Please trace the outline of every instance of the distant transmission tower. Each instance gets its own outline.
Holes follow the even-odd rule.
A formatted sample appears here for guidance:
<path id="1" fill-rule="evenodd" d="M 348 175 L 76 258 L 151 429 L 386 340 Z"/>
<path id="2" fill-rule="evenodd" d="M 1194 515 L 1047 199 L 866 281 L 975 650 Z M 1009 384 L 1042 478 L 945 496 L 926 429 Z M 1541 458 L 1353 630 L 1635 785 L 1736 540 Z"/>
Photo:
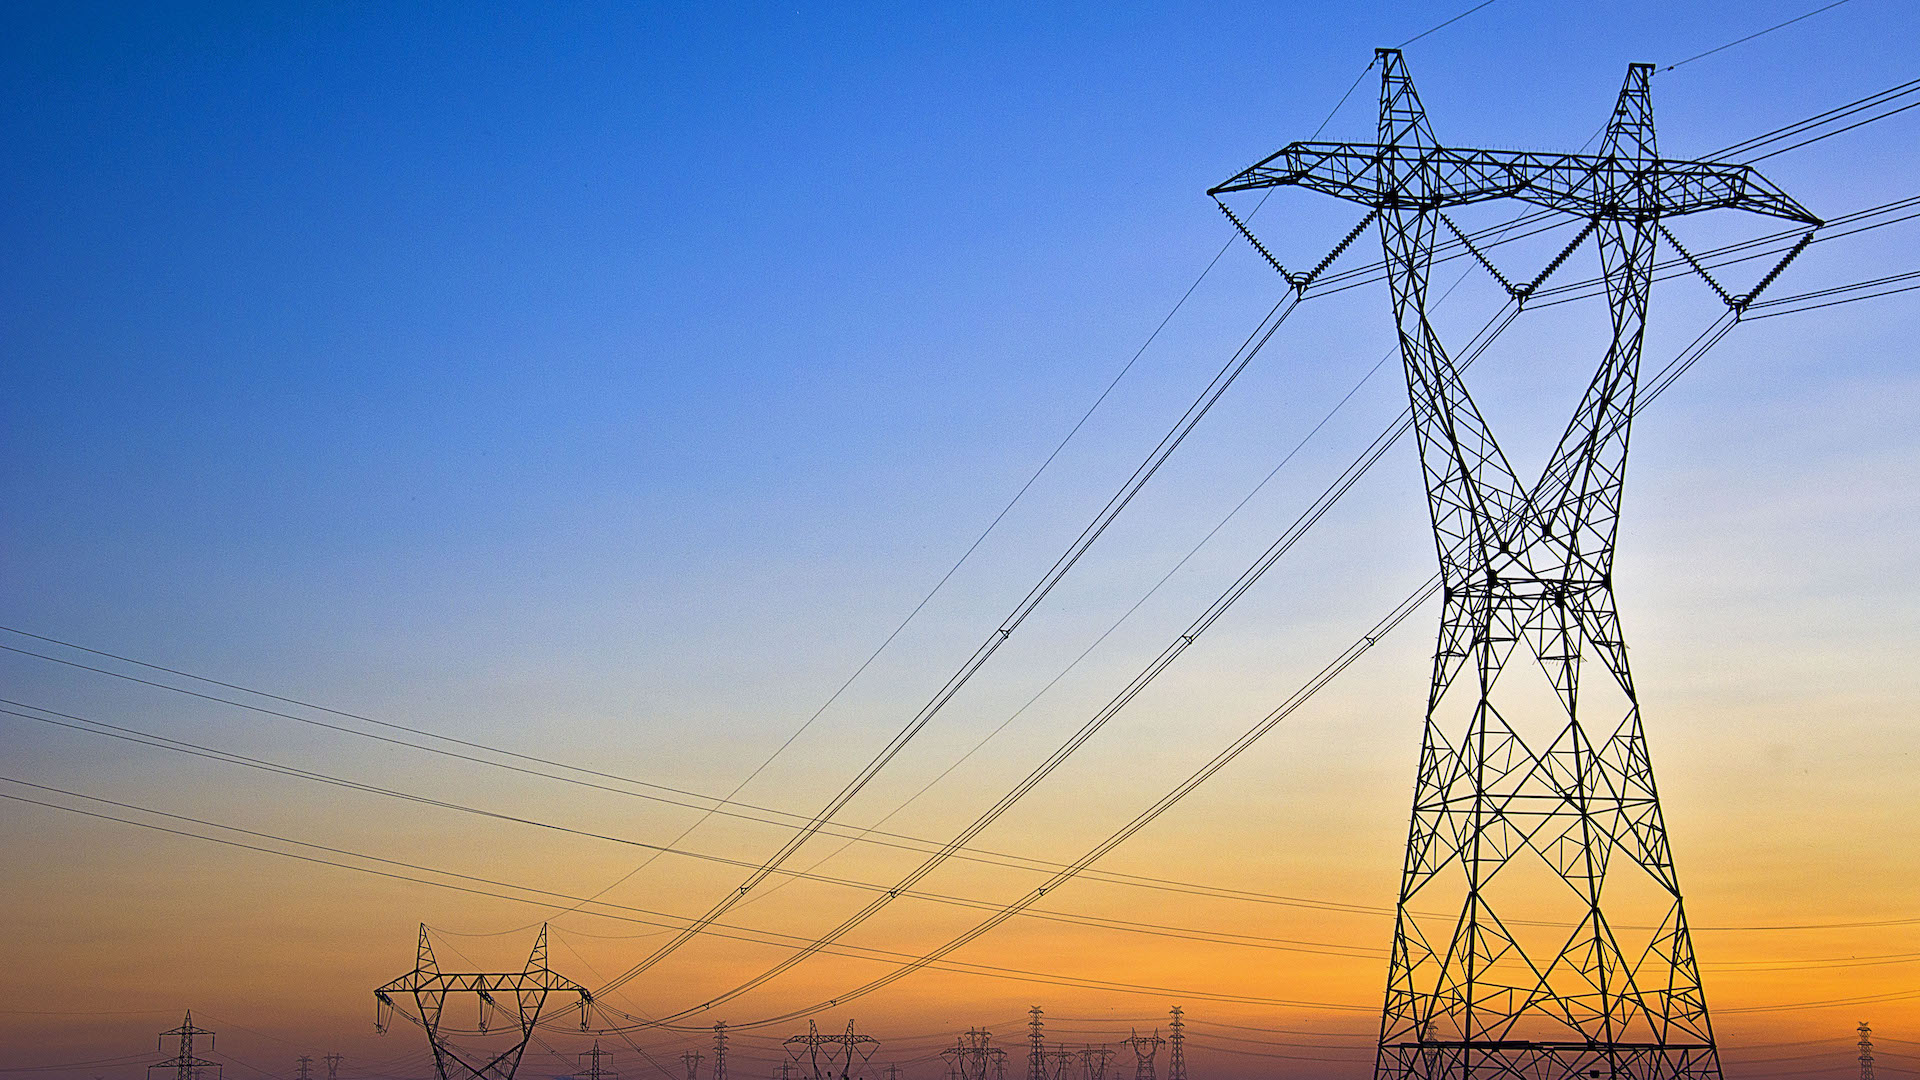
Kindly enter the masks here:
<path id="1" fill-rule="evenodd" d="M 856 1080 L 863 1066 L 880 1044 L 872 1036 L 856 1034 L 854 1022 L 849 1020 L 844 1034 L 821 1035 L 814 1021 L 810 1020 L 808 1034 L 788 1037 L 783 1044 L 793 1059 L 798 1060 L 804 1053 L 811 1068 L 810 1080 Z"/>
<path id="2" fill-rule="evenodd" d="M 548 968 L 547 927 L 543 924 L 523 971 L 502 973 L 452 973 L 439 970 L 424 924 L 420 925 L 415 969 L 376 989 L 376 1030 L 384 1034 L 389 1029 L 397 995 L 411 995 L 417 1010 L 416 1022 L 426 1031 L 439 1080 L 512 1080 L 549 996 L 556 993 L 576 995 L 583 1031 L 588 1028 L 590 991 Z M 500 998 L 511 1001 L 517 1039 L 490 1057 L 464 1054 L 454 1047 L 442 1032 L 443 1011 L 449 993 L 475 994 L 480 1006 L 480 1031 L 488 1030 L 488 1015 Z"/>
<path id="3" fill-rule="evenodd" d="M 1858 1058 L 1860 1074 L 1860 1080 L 1874 1080 L 1874 1060 L 1870 1025 L 1863 1020 L 1857 1027 L 1859 1037 L 1858 1044 Z"/>
<path id="4" fill-rule="evenodd" d="M 1111 1046 L 1086 1046 L 1080 1052 L 1084 1080 L 1106 1080 L 1107 1066 L 1115 1051 Z"/>
<path id="5" fill-rule="evenodd" d="M 991 1033 L 986 1029 L 975 1027 L 956 1040 L 955 1046 L 942 1050 L 940 1055 L 949 1061 L 953 1073 L 961 1080 L 1001 1080 L 1004 1076 L 1006 1051 L 991 1044 Z"/>
<path id="6" fill-rule="evenodd" d="M 313 1059 L 307 1055 L 302 1055 L 297 1058 L 297 1074 L 298 1080 L 312 1080 L 311 1073 L 311 1066 Z"/>
<path id="7" fill-rule="evenodd" d="M 1184 1032 L 1183 1011 L 1180 1006 L 1173 1006 L 1170 1010 L 1169 1059 L 1168 1080 L 1188 1080 L 1184 1052 Z"/>
<path id="8" fill-rule="evenodd" d="M 1807 236 L 1747 293 L 1735 295 L 1708 279 L 1736 318 L 1810 240 L 1821 221 L 1747 165 L 1661 159 L 1656 150 L 1647 65 L 1631 65 L 1598 155 L 1445 148 L 1435 138 L 1399 51 L 1384 48 L 1377 144 L 1293 143 L 1213 189 L 1220 194 L 1295 185 L 1367 206 L 1348 242 L 1377 220 L 1439 560 L 1442 607 L 1376 1061 L 1375 1078 L 1719 1080 L 1721 1068 L 1661 811 L 1614 596 L 1613 554 L 1656 247 L 1664 237 L 1700 276 L 1708 276 L 1668 231 L 1667 219 L 1721 208 L 1753 212 L 1808 226 Z M 1526 484 L 1513 469 L 1429 319 L 1428 277 L 1437 250 L 1464 250 L 1507 290 L 1511 320 L 1535 289 L 1590 236 L 1595 240 L 1611 315 L 1611 342 L 1539 480 Z M 1452 218 L 1470 204 L 1518 199 L 1581 230 L 1533 280 L 1506 278 Z M 1596 658 L 1609 678 L 1579 683 L 1584 658 Z M 1307 274 L 1282 274 L 1302 294 L 1332 257 Z"/>
<path id="9" fill-rule="evenodd" d="M 1158 1050 L 1165 1042 L 1157 1030 L 1149 1036 L 1141 1036 L 1135 1029 L 1125 1043 L 1135 1054 L 1136 1059 L 1135 1080 L 1155 1080 L 1156 1072 L 1155 1066 Z"/>
<path id="10" fill-rule="evenodd" d="M 153 1080 L 154 1070 L 172 1070 L 174 1080 L 202 1080 L 209 1075 L 217 1078 L 222 1075 L 222 1065 L 196 1056 L 195 1046 L 196 1036 L 206 1036 L 205 1049 L 212 1050 L 216 1034 L 208 1030 L 195 1027 L 188 1009 L 180 1027 L 161 1033 L 156 1049 L 164 1049 L 165 1038 L 172 1037 L 177 1041 L 176 1054 L 172 1057 L 147 1067 L 149 1080 Z"/>
<path id="11" fill-rule="evenodd" d="M 590 1051 L 581 1053 L 577 1056 L 582 1059 L 586 1065 L 585 1080 L 617 1080 L 617 1073 L 604 1065 L 604 1061 L 611 1059 L 611 1052 L 603 1051 L 597 1039 L 593 1043 Z"/>
<path id="12" fill-rule="evenodd" d="M 323 1056 L 326 1072 L 326 1080 L 338 1080 L 338 1070 L 343 1058 L 338 1052 L 330 1052 Z"/>
<path id="13" fill-rule="evenodd" d="M 726 1048 L 728 1041 L 725 1021 L 718 1021 L 714 1027 L 714 1059 L 711 1080 L 727 1080 L 726 1055 Z"/>
<path id="14" fill-rule="evenodd" d="M 1081 1070 L 1075 1066 L 1081 1063 L 1079 1053 L 1061 1044 L 1056 1044 L 1055 1049 L 1048 1051 L 1046 1056 L 1051 1065 L 1049 1072 L 1050 1080 L 1079 1080 L 1075 1073 Z"/>
<path id="15" fill-rule="evenodd" d="M 702 1056 L 699 1052 L 690 1050 L 683 1053 L 682 1057 L 686 1070 L 686 1080 L 699 1080 L 699 1066 L 702 1060 Z"/>
<path id="16" fill-rule="evenodd" d="M 1048 1080 L 1046 1065 L 1046 1054 L 1043 1035 L 1044 1028 L 1043 1009 L 1035 1004 L 1029 1011 L 1029 1048 L 1027 1080 Z"/>

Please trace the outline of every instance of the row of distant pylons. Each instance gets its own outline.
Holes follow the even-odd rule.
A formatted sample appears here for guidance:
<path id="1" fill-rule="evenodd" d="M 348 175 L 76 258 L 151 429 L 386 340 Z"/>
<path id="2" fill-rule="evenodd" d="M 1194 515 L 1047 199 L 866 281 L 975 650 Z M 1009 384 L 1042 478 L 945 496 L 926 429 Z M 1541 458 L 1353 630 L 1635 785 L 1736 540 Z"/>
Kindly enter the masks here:
<path id="1" fill-rule="evenodd" d="M 192 1019 L 191 1010 L 187 1010 L 179 1027 L 160 1033 L 157 1047 L 164 1051 L 166 1041 L 171 1038 L 177 1041 L 174 1056 L 148 1066 L 148 1077 L 152 1080 L 157 1070 L 163 1077 L 171 1074 L 173 1080 L 221 1080 L 223 1067 L 220 1063 L 199 1056 L 196 1045 L 198 1038 L 205 1037 L 201 1047 L 210 1052 L 213 1048 L 216 1036 L 214 1032 L 196 1026 Z M 343 1055 L 330 1051 L 322 1057 L 326 1080 L 337 1080 Z M 301 1055 L 296 1062 L 298 1080 L 315 1080 L 312 1069 L 315 1059 L 309 1055 Z"/>
<path id="2" fill-rule="evenodd" d="M 1121 1049 L 1132 1051 L 1135 1080 L 1158 1080 L 1156 1066 L 1159 1049 L 1169 1047 L 1167 1080 L 1188 1080 L 1184 1051 L 1184 1012 L 1178 1005 L 1169 1009 L 1168 1035 L 1133 1033 L 1118 1042 L 1073 1046 L 1044 1040 L 1044 1010 L 1038 1004 L 1029 1008 L 1028 1080 L 1109 1080 L 1108 1065 Z M 784 1045 L 796 1060 L 784 1061 L 772 1080 L 865 1080 L 862 1069 L 879 1043 L 872 1036 L 857 1034 L 851 1020 L 843 1033 L 822 1034 L 811 1021 L 808 1034 L 788 1037 Z M 196 1043 L 211 1052 L 216 1033 L 196 1026 L 188 1009 L 180 1026 L 160 1034 L 160 1049 L 170 1037 L 176 1042 L 175 1055 L 147 1067 L 150 1080 L 156 1071 L 175 1080 L 221 1080 L 222 1064 L 199 1056 Z M 957 1037 L 955 1045 L 939 1052 L 947 1064 L 947 1080 L 1007 1080 L 1006 1049 L 993 1045 L 991 1031 L 976 1026 Z M 582 1052 L 576 1080 L 619 1080 L 610 1063 L 612 1056 L 595 1041 L 589 1051 Z M 1871 1025 L 1863 1020 L 1857 1026 L 1859 1080 L 1876 1080 Z M 725 1022 L 715 1024 L 713 1064 L 708 1080 L 728 1080 L 726 1061 L 727 1034 Z M 682 1056 L 689 1080 L 699 1080 L 703 1054 L 690 1050 Z M 337 1080 L 342 1054 L 329 1052 L 321 1058 L 326 1080 Z M 297 1080 L 315 1080 L 311 1055 L 297 1057 Z M 444 1066 L 445 1056 L 435 1053 L 439 1080 L 452 1080 Z M 898 1065 L 888 1065 L 887 1080 L 899 1080 Z M 803 1057 L 811 1068 L 811 1077 L 795 1065 Z M 1111 1080 L 1122 1080 L 1117 1069 Z"/>

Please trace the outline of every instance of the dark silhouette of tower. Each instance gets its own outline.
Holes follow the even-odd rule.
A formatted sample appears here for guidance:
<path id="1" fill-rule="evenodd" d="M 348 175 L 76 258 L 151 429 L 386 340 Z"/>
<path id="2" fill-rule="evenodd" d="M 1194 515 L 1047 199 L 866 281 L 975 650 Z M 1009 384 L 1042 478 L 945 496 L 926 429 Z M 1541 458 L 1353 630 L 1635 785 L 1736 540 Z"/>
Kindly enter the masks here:
<path id="1" fill-rule="evenodd" d="M 1874 1080 L 1874 1059 L 1870 1026 L 1865 1020 L 1858 1023 L 1858 1057 L 1860 1080 Z"/>
<path id="2" fill-rule="evenodd" d="M 441 972 L 433 953 L 424 923 L 417 938 L 416 969 L 376 989 L 376 1031 L 387 1032 L 398 994 L 411 996 L 418 1011 L 415 1018 L 428 1037 L 439 1080 L 512 1080 L 549 997 L 555 993 L 576 995 L 582 1031 L 587 1030 L 591 992 L 548 968 L 547 931 L 544 923 L 522 972 L 489 973 Z M 490 1055 L 467 1054 L 455 1048 L 442 1032 L 441 1023 L 448 994 L 474 994 L 480 1003 L 480 1031 L 487 1032 L 489 1013 L 501 999 L 512 1003 L 511 1013 L 515 1022 L 507 1047 Z"/>
<path id="3" fill-rule="evenodd" d="M 1746 165 L 1662 159 L 1656 149 L 1646 64 L 1631 65 L 1597 155 L 1450 148 L 1438 143 L 1399 51 L 1384 49 L 1377 143 L 1293 143 L 1213 189 L 1220 194 L 1295 185 L 1367 206 L 1349 241 L 1377 220 L 1441 574 L 1441 624 L 1434 658 L 1376 1062 L 1376 1078 L 1719 1080 L 1720 1064 L 1661 810 L 1614 595 L 1613 556 L 1656 246 L 1664 237 L 1700 273 L 1665 222 L 1711 209 L 1755 212 L 1809 226 L 1808 236 L 1749 292 L 1735 297 L 1708 279 L 1736 317 L 1803 247 L 1821 221 Z M 1428 272 L 1442 246 L 1471 254 L 1507 291 L 1510 322 L 1541 283 L 1591 236 L 1596 244 L 1611 315 L 1611 338 L 1571 420 L 1536 482 L 1521 481 L 1429 320 Z M 1450 217 L 1473 203 L 1518 199 L 1580 231 L 1532 280 L 1515 285 Z M 1302 294 L 1339 249 L 1307 275 L 1282 274 Z M 1599 661 L 1600 678 L 1581 681 L 1584 661 Z"/>
<path id="4" fill-rule="evenodd" d="M 809 1020 L 809 1034 L 789 1036 L 783 1044 L 791 1057 L 798 1060 L 804 1053 L 811 1069 L 810 1080 L 857 1080 L 864 1064 L 880 1045 L 872 1036 L 856 1034 L 854 1021 L 848 1021 L 844 1034 L 822 1035 L 814 1021 Z"/>
<path id="5" fill-rule="evenodd" d="M 188 1009 L 180 1027 L 161 1033 L 156 1048 L 164 1048 L 164 1040 L 169 1037 L 175 1038 L 177 1043 L 175 1056 L 148 1067 L 148 1078 L 153 1080 L 154 1070 L 170 1070 L 173 1074 L 172 1080 L 205 1080 L 209 1075 L 217 1079 L 222 1075 L 222 1066 L 218 1063 L 196 1056 L 196 1037 L 205 1036 L 205 1048 L 210 1051 L 214 1045 L 215 1033 L 195 1027 Z"/>
<path id="6" fill-rule="evenodd" d="M 1033 1005 L 1029 1011 L 1029 1050 L 1027 1080 L 1048 1080 L 1046 1065 L 1046 1054 L 1043 1035 L 1044 1028 L 1043 1011 L 1039 1005 Z"/>
<path id="7" fill-rule="evenodd" d="M 604 1062 L 611 1059 L 611 1053 L 603 1051 L 597 1039 L 593 1042 L 591 1050 L 578 1055 L 586 1065 L 586 1080 L 617 1080 L 617 1073 L 605 1066 Z"/>
<path id="8" fill-rule="evenodd" d="M 1159 1048 L 1166 1043 L 1157 1030 L 1149 1036 L 1141 1036 L 1136 1029 L 1124 1043 L 1133 1051 L 1136 1059 L 1135 1080 L 1156 1080 L 1156 1059 Z"/>

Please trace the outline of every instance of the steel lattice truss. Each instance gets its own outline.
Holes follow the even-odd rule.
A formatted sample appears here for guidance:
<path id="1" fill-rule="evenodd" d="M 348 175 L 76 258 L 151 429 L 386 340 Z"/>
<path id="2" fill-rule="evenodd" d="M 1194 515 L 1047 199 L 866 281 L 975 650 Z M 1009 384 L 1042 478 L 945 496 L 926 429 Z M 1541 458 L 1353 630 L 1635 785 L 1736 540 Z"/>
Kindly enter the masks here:
<path id="1" fill-rule="evenodd" d="M 586 988 L 548 969 L 547 930 L 543 924 L 524 971 L 504 973 L 449 973 L 440 971 L 423 924 L 420 929 L 415 969 L 376 989 L 376 1028 L 383 1033 L 388 1029 L 395 1006 L 393 995 L 410 993 L 417 1008 L 416 1022 L 427 1032 L 439 1080 L 512 1080 L 549 996 L 554 993 L 576 994 L 581 1007 L 581 1030 L 587 1030 L 591 993 Z M 442 1028 L 444 1009 L 449 994 L 473 994 L 480 1000 L 479 1033 L 487 1034 L 493 1012 L 508 1012 L 515 1024 L 505 1048 L 485 1059 L 470 1058 L 451 1046 Z M 501 999 L 511 995 L 512 1009 L 502 1006 Z"/>
<path id="2" fill-rule="evenodd" d="M 1652 66 L 1632 65 L 1598 155 L 1453 149 L 1438 145 L 1398 50 L 1384 50 L 1378 144 L 1295 143 L 1228 180 L 1214 194 L 1299 185 L 1365 205 L 1379 225 L 1443 583 L 1443 602 L 1376 1063 L 1376 1079 L 1515 1076 L 1531 1080 L 1720 1078 L 1718 1055 L 1664 825 L 1613 594 L 1613 554 L 1660 219 L 1728 208 L 1819 226 L 1818 219 L 1746 165 L 1666 160 L 1657 155 L 1648 86 Z M 1538 481 L 1526 485 L 1512 467 L 1429 321 L 1428 273 L 1441 226 L 1471 246 L 1444 208 L 1510 198 L 1583 218 L 1598 247 L 1612 315 L 1612 341 Z M 1596 658 L 1610 678 L 1582 693 L 1579 678 L 1584 658 Z M 1531 289 L 1507 287 L 1518 303 Z"/>
<path id="3" fill-rule="evenodd" d="M 196 1056 L 195 1043 L 198 1036 L 206 1036 L 205 1046 L 209 1051 L 214 1047 L 215 1035 L 212 1031 L 196 1027 L 191 1018 L 191 1011 L 187 1010 L 179 1027 L 160 1034 L 157 1046 L 163 1048 L 166 1037 L 174 1037 L 177 1042 L 177 1053 L 167 1060 L 148 1066 L 148 1077 L 152 1077 L 155 1070 L 171 1071 L 175 1080 L 200 1080 L 205 1076 L 222 1077 L 223 1067 L 220 1063 Z"/>
<path id="4" fill-rule="evenodd" d="M 962 1080 L 1004 1080 L 1007 1054 L 1004 1049 L 991 1045 L 991 1032 L 975 1027 L 957 1039 L 955 1046 L 941 1050 L 939 1055 L 948 1060 L 951 1074 Z"/>
<path id="5" fill-rule="evenodd" d="M 809 1034 L 788 1037 L 783 1044 L 794 1062 L 804 1058 L 810 1063 L 812 1080 L 856 1080 L 864 1071 L 864 1066 L 879 1046 L 878 1040 L 863 1034 L 856 1034 L 854 1022 L 850 1019 L 843 1034 L 821 1035 L 815 1021 L 809 1020 Z"/>

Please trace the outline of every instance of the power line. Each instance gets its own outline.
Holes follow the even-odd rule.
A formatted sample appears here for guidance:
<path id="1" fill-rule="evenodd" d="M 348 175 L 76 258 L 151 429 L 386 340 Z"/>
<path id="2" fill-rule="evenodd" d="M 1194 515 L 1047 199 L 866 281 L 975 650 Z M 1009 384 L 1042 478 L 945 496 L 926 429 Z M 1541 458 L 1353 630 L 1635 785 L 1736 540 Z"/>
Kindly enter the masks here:
<path id="1" fill-rule="evenodd" d="M 1784 313 L 1786 312 L 1781 312 Z M 1843 128 L 1843 130 L 1844 130 L 1844 129 Z M 1863 296 L 1863 298 L 1864 298 L 1864 297 Z"/>
<path id="2" fill-rule="evenodd" d="M 1849 2 L 1849 0 L 1832 0 L 1832 2 L 1794 17 L 1666 66 L 1662 71 L 1671 71 L 1677 68 L 1763 36 Z"/>
<path id="3" fill-rule="evenodd" d="M 740 868 L 753 867 L 755 863 L 704 852 L 675 848 L 491 810 L 315 772 L 156 735 L 136 729 L 0 698 L 0 703 L 49 714 L 45 717 L 0 707 L 0 714 L 73 730 L 301 779 L 491 819 Z M 1212 943 L 1372 959 L 1385 955 L 1382 951 L 1338 944 L 1249 935 L 1164 924 L 1055 911 L 1029 911 L 1027 916 L 1041 920 Z M 792 878 L 872 892 L 888 891 L 885 885 L 806 871 L 785 869 L 779 872 Z M 997 909 L 999 904 L 971 898 L 920 891 L 902 891 L 901 897 L 973 909 Z"/>
<path id="4" fill-rule="evenodd" d="M 1147 810 L 1053 878 L 974 927 L 922 956 L 921 963 L 933 963 L 997 927 L 1019 910 L 1030 905 L 1126 840 L 1190 793 L 1279 724 L 1438 591 L 1441 578 L 1436 574 L 1339 656 L 1272 713 Z M 1726 327 L 1716 331 L 1713 326 L 1657 374 L 1647 394 L 1634 404 L 1634 412 L 1652 403 L 1730 329 L 1733 319 L 1724 316 Z M 833 998 L 755 1022 L 753 1026 L 787 1021 L 833 1007 L 881 988 L 917 970 L 910 965 L 891 972 Z"/>
<path id="5" fill-rule="evenodd" d="M 1483 0 L 1479 3 L 1401 42 L 1396 48 L 1402 48 L 1451 25 L 1484 8 L 1491 5 L 1496 0 Z"/>
<path id="6" fill-rule="evenodd" d="M 1065 578 L 1212 409 L 1298 305 L 1297 295 L 1280 301 L 1217 374 L 1095 518 L 1011 612 L 929 700 L 833 798 L 742 883 L 725 894 L 695 924 L 680 932 L 604 987 L 603 992 L 613 990 L 659 963 L 702 932 L 703 927 L 723 915 L 780 867 L 863 790 L 948 704 Z"/>
<path id="7" fill-rule="evenodd" d="M 2 799 L 171 835 L 406 882 L 538 906 L 550 906 L 553 901 L 574 902 L 584 898 L 531 886 L 519 885 L 287 837 L 22 780 L 0 776 L 0 781 L 241 835 L 474 883 L 470 885 L 436 880 L 243 842 L 0 791 Z M 1282 1007 L 1344 1009 L 1359 1008 L 1338 1003 L 1304 1001 L 1064 976 L 1052 973 L 973 963 L 942 962 L 938 969 L 955 973 L 1017 981 L 1156 996 L 1173 995 L 1227 1003 Z M 687 919 L 602 900 L 583 911 L 600 917 L 649 925 L 681 925 Z M 909 954 L 858 946 L 836 946 L 828 951 L 836 955 L 897 965 L 928 966 Z M 715 936 L 756 944 L 798 943 L 801 939 L 781 933 L 718 925 Z M 596 1002 L 596 1010 L 614 1012 L 636 1022 L 636 1027 L 663 1026 Z M 501 888 L 518 890 L 542 899 L 496 891 Z M 602 1031 L 635 1030 L 612 1026 L 595 1029 Z M 683 1030 L 703 1032 L 711 1030 L 703 1026 Z M 659 919 L 676 919 L 680 922 L 662 923 Z"/>
<path id="8" fill-rule="evenodd" d="M 706 807 L 405 741 L 203 693 L 1 643 L 1 650 L 192 697 L 208 700 L 345 734 L 595 790 L 699 810 Z M 1305 906 L 1370 913 L 1385 910 L 1374 906 L 1346 904 L 1219 887 L 1142 875 L 1103 872 L 1098 879 L 1109 883 L 1286 906 Z M 836 835 L 856 837 L 866 843 L 903 850 L 926 852 L 940 849 L 940 842 L 905 834 L 832 825 Z M 471 746 L 503 755 L 662 790 L 681 790 L 410 728 L 371 720 L 367 721 Z M 987 865 L 1042 872 L 1057 869 L 1060 864 L 1006 852 L 973 849 L 955 856 Z M 806 818 L 777 809 L 739 802 L 723 802 L 755 813 L 719 811 L 734 818 L 791 829 Z M 0 626 L 5 631 L 78 650 L 219 685 L 217 681 L 27 631 Z M 364 719 L 322 706 L 306 705 L 317 710 Z M 689 797 L 714 798 L 686 791 Z"/>

